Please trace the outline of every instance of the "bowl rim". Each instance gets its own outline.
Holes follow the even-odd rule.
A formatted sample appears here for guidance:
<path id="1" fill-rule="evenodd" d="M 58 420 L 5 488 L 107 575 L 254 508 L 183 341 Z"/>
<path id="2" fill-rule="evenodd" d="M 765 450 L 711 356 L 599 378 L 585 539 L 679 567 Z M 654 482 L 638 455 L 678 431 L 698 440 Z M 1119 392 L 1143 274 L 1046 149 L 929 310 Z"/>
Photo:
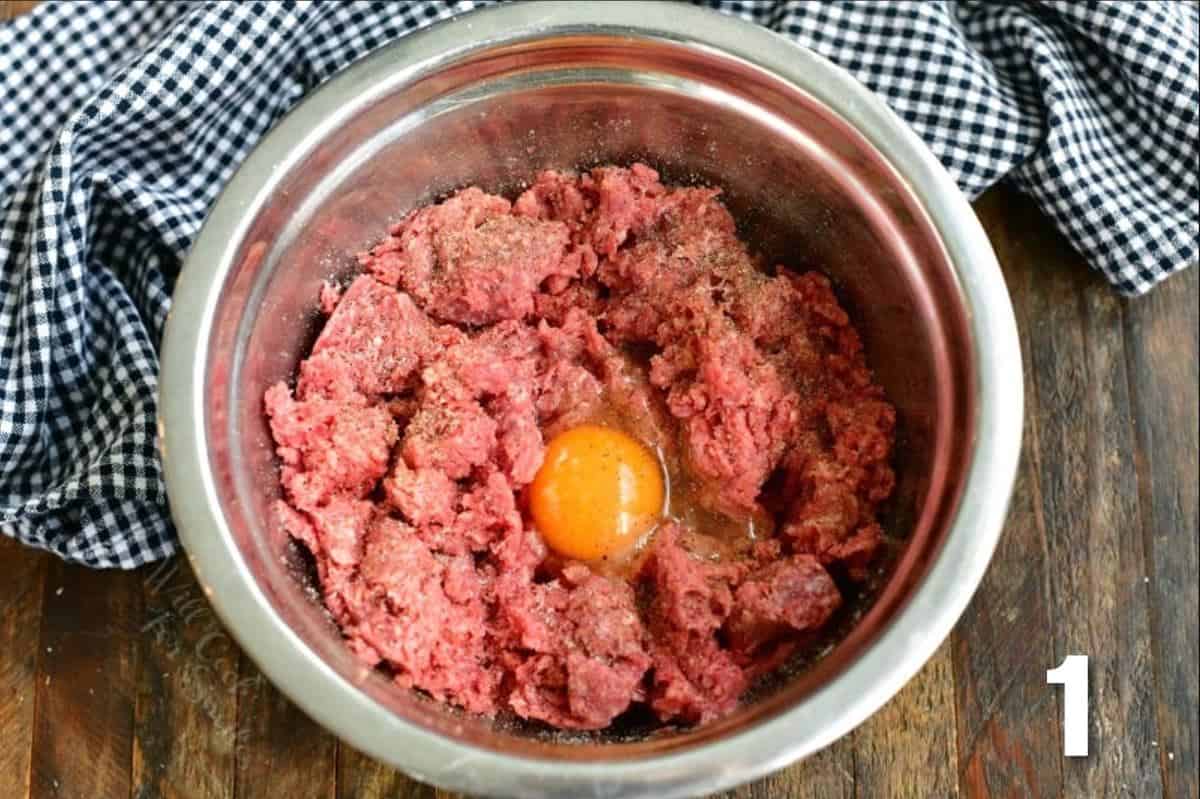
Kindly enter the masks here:
<path id="1" fill-rule="evenodd" d="M 453 790 L 527 795 L 677 796 L 724 789 L 757 778 L 815 752 L 851 731 L 895 695 L 937 650 L 960 617 L 982 579 L 1001 534 L 1017 470 L 1023 422 L 1022 363 L 1012 305 L 992 247 L 965 196 L 925 144 L 880 98 L 827 59 L 762 27 L 712 11 L 672 2 L 542 2 L 507 4 L 478 10 L 409 34 L 346 68 L 306 97 L 257 144 L 221 192 L 200 231 L 178 278 L 161 348 L 159 439 L 171 512 L 197 578 L 222 621 L 271 681 L 310 716 L 356 747 L 423 780 Z M 360 105 L 383 87 L 500 42 L 574 30 L 682 41 L 710 47 L 764 69 L 804 90 L 860 132 L 907 182 L 941 238 L 957 277 L 973 338 L 976 403 L 975 438 L 962 494 L 943 544 L 923 579 L 876 640 L 836 677 L 788 709 L 727 736 L 683 750 L 618 761 L 564 761 L 494 752 L 426 730 L 381 706 L 319 659 L 275 612 L 244 561 L 223 518 L 208 464 L 204 406 L 208 346 L 219 295 L 251 218 L 295 158 L 344 120 L 347 96 Z"/>

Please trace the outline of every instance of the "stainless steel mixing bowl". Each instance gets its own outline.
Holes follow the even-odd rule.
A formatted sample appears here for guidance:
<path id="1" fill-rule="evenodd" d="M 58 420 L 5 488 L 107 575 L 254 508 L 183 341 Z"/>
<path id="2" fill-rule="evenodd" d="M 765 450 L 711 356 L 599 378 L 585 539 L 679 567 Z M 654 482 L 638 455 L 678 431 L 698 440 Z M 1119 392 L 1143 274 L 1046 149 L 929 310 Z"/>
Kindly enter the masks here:
<path id="1" fill-rule="evenodd" d="M 721 789 L 775 770 L 834 741 L 879 708 L 915 673 L 946 637 L 982 578 L 1002 526 L 1018 458 L 1022 410 L 1021 364 L 1010 302 L 991 248 L 968 203 L 925 146 L 880 100 L 831 63 L 760 28 L 682 4 L 518 3 L 474 13 L 403 39 L 347 69 L 308 97 L 262 141 L 233 178 L 208 217 L 180 276 L 162 350 L 161 439 L 172 512 L 197 575 L 225 623 L 270 679 L 314 718 L 355 746 L 436 786 L 471 792 L 515 796 L 679 796 Z M 815 664 L 767 686 L 730 718 L 695 729 L 561 738 L 457 713 L 394 685 L 353 659 L 316 601 L 291 545 L 267 512 L 280 487 L 261 402 L 265 387 L 291 374 L 315 333 L 319 281 L 354 271 L 354 256 L 407 210 L 466 183 L 514 192 L 539 169 L 638 160 L 657 166 L 668 181 L 718 183 L 747 240 L 776 262 L 828 272 L 864 334 L 870 362 L 899 410 L 898 491 L 884 521 L 902 543 L 881 589 L 845 637 Z"/>

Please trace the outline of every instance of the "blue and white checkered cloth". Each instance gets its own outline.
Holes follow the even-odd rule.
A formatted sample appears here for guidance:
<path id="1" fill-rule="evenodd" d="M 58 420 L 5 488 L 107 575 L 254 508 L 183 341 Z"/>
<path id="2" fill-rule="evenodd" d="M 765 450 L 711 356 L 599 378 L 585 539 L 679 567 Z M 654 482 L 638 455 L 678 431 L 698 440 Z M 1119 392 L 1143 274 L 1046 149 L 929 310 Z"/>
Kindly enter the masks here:
<path id="1" fill-rule="evenodd" d="M 217 192 L 258 139 L 311 89 L 359 57 L 417 28 L 468 9 L 473 3 L 116 2 L 48 3 L 0 28 L 0 531 L 88 566 L 131 568 L 175 552 L 155 438 L 157 349 L 178 268 Z M 1197 260 L 1198 237 L 1198 6 L 1189 3 L 947 2 L 721 2 L 712 4 L 767 26 L 831 58 L 880 94 L 913 126 L 971 197 L 1007 176 L 1034 198 L 1082 254 L 1123 294 L 1136 295 Z"/>

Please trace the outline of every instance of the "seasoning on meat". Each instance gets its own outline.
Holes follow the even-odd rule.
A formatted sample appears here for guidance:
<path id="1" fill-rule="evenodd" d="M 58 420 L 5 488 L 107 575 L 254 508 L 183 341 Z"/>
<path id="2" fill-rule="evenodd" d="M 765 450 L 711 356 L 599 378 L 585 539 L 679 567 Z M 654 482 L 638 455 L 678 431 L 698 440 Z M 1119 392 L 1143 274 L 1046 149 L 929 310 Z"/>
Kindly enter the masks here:
<path id="1" fill-rule="evenodd" d="M 566 729 L 597 729 L 605 727 L 633 701 L 642 697 L 640 685 L 651 660 L 644 649 L 645 634 L 635 605 L 633 589 L 627 583 L 593 574 L 587 567 L 577 564 L 564 569 L 559 580 L 544 585 L 502 580 L 497 585 L 498 628 L 503 657 L 513 675 L 513 689 L 509 697 L 510 707 L 520 715 Z"/>
<path id="2" fill-rule="evenodd" d="M 831 577 L 815 558 L 809 555 L 796 555 L 789 559 L 776 561 L 757 571 L 741 582 L 734 595 L 733 606 L 726 625 L 729 640 L 733 650 L 749 653 L 790 631 L 803 632 L 819 629 L 841 605 L 842 598 Z"/>
<path id="3" fill-rule="evenodd" d="M 742 564 L 708 562 L 692 555 L 680 545 L 678 526 L 668 523 L 659 531 L 645 569 L 655 592 L 650 614 L 652 636 L 654 643 L 654 676 L 651 686 L 650 705 L 661 719 L 700 722 L 715 718 L 733 709 L 747 682 L 744 672 L 734 661 L 732 652 L 721 646 L 717 636 L 733 608 L 733 586 L 743 574 Z"/>
<path id="4" fill-rule="evenodd" d="M 328 320 L 291 387 L 281 382 L 265 392 L 264 406 L 281 464 L 282 499 L 275 506 L 279 525 L 313 554 L 324 601 L 353 652 L 367 664 L 384 666 L 398 683 L 475 713 L 509 713 L 562 729 L 601 729 L 641 702 L 665 723 L 702 723 L 732 711 L 751 682 L 838 614 L 844 588 L 867 577 L 884 538 L 876 508 L 891 494 L 895 413 L 867 368 L 858 335 L 823 275 L 768 268 L 743 245 L 716 188 L 666 187 L 654 170 L 639 165 L 543 173 L 513 202 L 472 187 L 408 214 L 379 244 L 358 257 L 364 272 L 343 287 L 325 283 L 316 298 Z M 590 449 L 569 471 L 577 485 L 588 486 L 588 457 L 611 478 L 659 481 L 654 467 L 627 468 L 631 452 L 660 466 L 669 502 L 663 518 L 648 505 L 650 532 L 609 552 L 604 546 L 567 548 L 571 519 L 556 515 L 557 535 L 539 533 L 530 498 L 555 478 L 545 463 L 548 441 L 575 441 L 569 432 L 609 427 L 634 440 L 629 447 L 601 446 L 608 434 L 577 437 Z M 618 502 L 620 492 L 608 491 L 590 502 Z"/>

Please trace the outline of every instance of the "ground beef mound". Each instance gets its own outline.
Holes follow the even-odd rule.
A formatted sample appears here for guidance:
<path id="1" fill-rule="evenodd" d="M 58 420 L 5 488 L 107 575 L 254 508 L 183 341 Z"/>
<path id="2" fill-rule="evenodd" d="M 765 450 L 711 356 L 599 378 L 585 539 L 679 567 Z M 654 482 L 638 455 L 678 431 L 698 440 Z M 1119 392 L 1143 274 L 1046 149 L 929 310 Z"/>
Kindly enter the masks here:
<path id="1" fill-rule="evenodd" d="M 859 338 L 824 276 L 767 268 L 741 242 L 716 188 L 668 188 L 648 166 L 572 172 L 545 172 L 513 202 L 472 187 L 409 214 L 360 259 L 363 272 L 345 286 L 323 286 L 318 303 L 328 319 L 294 383 L 271 386 L 263 400 L 282 467 L 278 522 L 313 554 L 325 604 L 357 657 L 438 699 L 480 714 L 507 712 L 563 729 L 600 729 L 640 702 L 665 722 L 701 723 L 731 711 L 751 681 L 829 621 L 843 602 L 842 591 L 865 577 L 883 541 L 875 510 L 892 490 L 891 452 L 895 414 L 866 367 Z M 559 430 L 600 417 L 619 424 L 662 454 L 683 501 L 623 571 L 564 561 L 548 551 L 528 519 L 524 490 L 541 466 L 545 441 Z M 759 540 L 736 533 L 752 520 Z"/>

